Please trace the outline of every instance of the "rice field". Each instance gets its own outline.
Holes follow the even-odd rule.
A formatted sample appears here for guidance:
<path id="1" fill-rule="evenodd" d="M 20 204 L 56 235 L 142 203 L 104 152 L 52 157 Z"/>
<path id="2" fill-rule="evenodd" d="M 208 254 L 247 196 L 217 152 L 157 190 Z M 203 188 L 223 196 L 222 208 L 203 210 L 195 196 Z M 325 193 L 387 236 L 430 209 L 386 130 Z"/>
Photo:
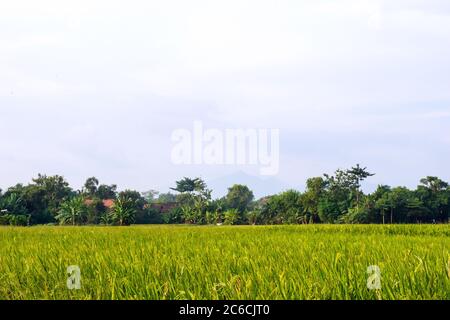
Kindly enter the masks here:
<path id="1" fill-rule="evenodd" d="M 370 225 L 307 225 L 303 226 L 142 226 L 120 227 L 66 227 L 44 226 L 24 228 L 0 227 L 0 299 L 151 299 L 263 299 L 450 299 L 450 225 L 396 225 L 392 226 Z M 81 288 L 69 290 L 67 284 L 67 266 L 80 266 Z M 368 289 L 368 266 L 378 266 L 381 272 L 380 289 Z"/>

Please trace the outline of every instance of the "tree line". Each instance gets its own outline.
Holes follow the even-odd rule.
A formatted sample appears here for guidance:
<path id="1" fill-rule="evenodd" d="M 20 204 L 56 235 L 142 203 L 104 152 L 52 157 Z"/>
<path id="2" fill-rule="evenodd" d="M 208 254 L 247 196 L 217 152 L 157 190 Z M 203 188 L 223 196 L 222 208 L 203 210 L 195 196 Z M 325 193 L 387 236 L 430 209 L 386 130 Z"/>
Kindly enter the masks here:
<path id="1" fill-rule="evenodd" d="M 28 225 L 47 224 L 80 225 L 181 224 L 299 224 L 322 223 L 375 223 L 379 224 L 408 223 L 448 223 L 450 207 L 450 185 L 437 177 L 429 176 L 422 179 L 414 191 L 404 187 L 392 187 L 380 184 L 374 192 L 366 194 L 361 190 L 361 182 L 374 175 L 365 168 L 357 165 L 347 170 L 338 169 L 335 173 L 307 179 L 305 192 L 290 190 L 255 200 L 253 193 L 247 186 L 237 184 L 230 187 L 226 196 L 218 199 L 212 199 L 210 190 L 201 178 L 184 178 L 176 182 L 170 192 L 161 194 L 153 190 L 143 193 L 133 190 L 118 191 L 116 185 L 103 185 L 94 177 L 88 178 L 81 190 L 73 190 L 62 176 L 48 176 L 39 174 L 29 185 L 18 184 L 0 193 L 0 225 Z M 171 204 L 170 210 L 162 212 L 156 204 Z"/>

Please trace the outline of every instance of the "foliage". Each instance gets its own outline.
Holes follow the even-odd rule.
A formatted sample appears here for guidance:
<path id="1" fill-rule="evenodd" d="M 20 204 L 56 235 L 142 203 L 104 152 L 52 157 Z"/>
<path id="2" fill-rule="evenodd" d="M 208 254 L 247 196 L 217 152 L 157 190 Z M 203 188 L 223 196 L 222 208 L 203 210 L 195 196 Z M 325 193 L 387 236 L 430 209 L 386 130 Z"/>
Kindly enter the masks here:
<path id="1" fill-rule="evenodd" d="M 285 224 L 302 223 L 305 217 L 304 213 L 305 213 L 303 206 L 300 192 L 293 190 L 288 190 L 277 195 L 273 196 L 268 199 L 261 212 L 261 219 L 264 224 Z"/>
<path id="2" fill-rule="evenodd" d="M 176 207 L 172 209 L 168 212 L 169 213 L 163 215 L 162 218 L 163 222 L 167 224 L 177 224 L 184 223 L 183 211 L 182 207 Z"/>
<path id="3" fill-rule="evenodd" d="M 116 199 L 117 197 L 117 186 L 113 184 L 114 185 L 105 185 L 103 184 L 99 186 L 97 191 L 96 194 L 97 197 L 103 200 L 108 199 Z"/>
<path id="4" fill-rule="evenodd" d="M 251 225 L 255 225 L 259 223 L 260 223 L 261 215 L 259 210 L 251 210 L 253 211 L 248 211 L 246 215 L 248 224 Z"/>
<path id="5" fill-rule="evenodd" d="M 73 190 L 62 176 L 48 176 L 39 174 L 29 185 L 18 184 L 0 193 L 0 209 L 1 223 L 8 224 L 30 225 L 59 223 L 82 224 L 128 224 L 165 223 L 210 224 L 230 223 L 235 224 L 253 224 L 372 223 L 388 224 L 401 223 L 448 223 L 450 215 L 450 187 L 448 183 L 435 176 L 428 176 L 420 180 L 420 184 L 413 190 L 403 187 L 392 187 L 381 184 L 373 193 L 365 194 L 361 189 L 362 182 L 373 175 L 364 167 L 357 165 L 346 170 L 338 169 L 335 173 L 307 179 L 305 192 L 290 190 L 255 200 L 252 191 L 246 186 L 237 184 L 230 187 L 226 196 L 218 199 L 211 199 L 211 191 L 201 178 L 184 178 L 176 182 L 174 189 L 177 193 L 163 193 L 153 190 L 143 193 L 133 190 L 118 191 L 116 185 L 100 184 L 98 178 L 92 177 L 87 179 L 81 191 Z M 159 204 L 163 208 L 169 208 L 171 212 L 159 212 L 151 209 L 152 205 Z M 73 202 L 76 197 L 84 198 L 84 204 L 77 205 Z M 105 207 L 119 200 L 116 208 L 111 210 Z M 226 212 L 229 218 L 224 217 Z"/>
<path id="6" fill-rule="evenodd" d="M 115 202 L 110 213 L 109 212 L 110 221 L 114 224 L 116 224 L 120 226 L 129 225 L 134 222 L 135 218 L 136 210 L 136 201 L 131 198 L 119 197 Z"/>
<path id="7" fill-rule="evenodd" d="M 25 215 L 17 214 L 7 214 L 4 213 L 0 214 L 0 225 L 22 226 L 26 226 L 29 225 L 29 216 Z"/>
<path id="8" fill-rule="evenodd" d="M 192 179 L 186 177 L 178 181 L 176 181 L 176 187 L 170 189 L 181 193 L 188 193 L 201 192 L 205 190 L 206 189 L 206 185 L 204 181 L 202 179 L 198 178 Z"/>
<path id="9" fill-rule="evenodd" d="M 184 222 L 190 224 L 204 224 L 206 221 L 205 215 L 211 203 L 211 190 L 207 189 L 206 183 L 202 179 L 198 178 L 193 179 L 187 178 L 183 178 L 182 180 L 176 181 L 176 187 L 171 189 L 180 193 L 177 197 L 177 201 L 180 205 Z"/>
<path id="10" fill-rule="evenodd" d="M 228 208 L 232 209 L 236 209 L 242 215 L 248 210 L 250 205 L 254 198 L 253 192 L 245 185 L 236 184 L 228 189 L 228 193 L 226 196 L 226 204 Z"/>
<path id="11" fill-rule="evenodd" d="M 77 225 L 82 224 L 87 216 L 87 207 L 85 203 L 85 200 L 83 196 L 78 196 L 64 202 L 61 206 L 58 215 L 54 218 L 62 225 L 66 224 Z"/>
<path id="12" fill-rule="evenodd" d="M 169 223 L 164 220 L 164 219 L 162 214 L 158 211 L 150 207 L 145 208 L 137 211 L 135 216 L 135 220 L 134 223 L 139 224 L 156 224 Z"/>
<path id="13" fill-rule="evenodd" d="M 224 224 L 228 225 L 232 225 L 236 224 L 239 220 L 240 214 L 236 209 L 230 209 L 224 212 Z"/>
<path id="14" fill-rule="evenodd" d="M 107 209 L 104 205 L 103 201 L 100 198 L 94 197 L 85 200 L 87 213 L 86 211 L 86 224 L 97 224 L 101 223 L 102 219 L 106 214 L 107 213 Z"/>
<path id="15" fill-rule="evenodd" d="M 99 181 L 97 178 L 93 177 L 87 179 L 84 185 L 83 192 L 85 194 L 88 196 L 92 197 L 97 196 Z"/>

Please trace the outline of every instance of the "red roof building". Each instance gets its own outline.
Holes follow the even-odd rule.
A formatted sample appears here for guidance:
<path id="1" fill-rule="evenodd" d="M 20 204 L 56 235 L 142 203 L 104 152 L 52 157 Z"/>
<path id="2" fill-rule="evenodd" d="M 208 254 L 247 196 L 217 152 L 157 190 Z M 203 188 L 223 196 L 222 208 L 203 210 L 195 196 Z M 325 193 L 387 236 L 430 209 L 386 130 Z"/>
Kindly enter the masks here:
<path id="1" fill-rule="evenodd" d="M 105 208 L 110 209 L 114 206 L 114 199 L 106 199 L 102 200 L 102 201 Z M 93 204 L 93 200 L 91 199 L 86 199 L 85 202 L 86 206 L 87 204 L 88 206 Z"/>

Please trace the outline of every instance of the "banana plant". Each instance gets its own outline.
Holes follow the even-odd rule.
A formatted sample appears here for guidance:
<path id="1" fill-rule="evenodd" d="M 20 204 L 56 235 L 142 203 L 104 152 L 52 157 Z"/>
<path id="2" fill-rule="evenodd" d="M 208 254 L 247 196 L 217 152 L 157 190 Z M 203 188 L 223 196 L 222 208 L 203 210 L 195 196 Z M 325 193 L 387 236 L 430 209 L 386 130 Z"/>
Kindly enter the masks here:
<path id="1" fill-rule="evenodd" d="M 74 225 L 81 224 L 83 219 L 87 213 L 87 212 L 83 196 L 77 196 L 66 201 L 62 203 L 59 213 L 55 218 L 62 225 L 71 223 L 70 224 Z"/>

